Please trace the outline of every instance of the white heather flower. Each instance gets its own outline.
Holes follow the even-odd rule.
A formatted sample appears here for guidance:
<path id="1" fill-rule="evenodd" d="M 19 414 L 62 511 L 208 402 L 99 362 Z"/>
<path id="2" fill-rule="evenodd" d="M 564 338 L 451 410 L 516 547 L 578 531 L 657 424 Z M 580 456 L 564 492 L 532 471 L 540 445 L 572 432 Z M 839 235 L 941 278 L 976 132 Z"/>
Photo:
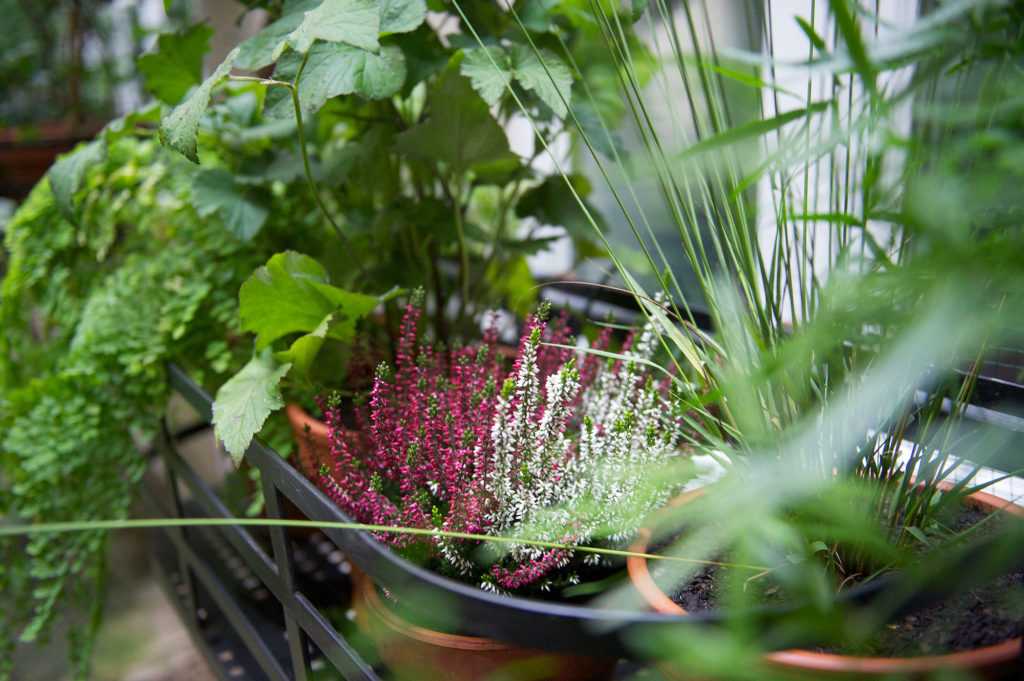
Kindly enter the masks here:
<path id="1" fill-rule="evenodd" d="M 677 456 L 682 424 L 675 407 L 643 367 L 655 354 L 656 335 L 652 324 L 647 323 L 622 361 L 603 365 L 573 413 L 569 413 L 581 386 L 572 361 L 548 378 L 542 395 L 536 354 L 539 330 L 524 348 L 516 376 L 506 383 L 498 404 L 491 433 L 494 447 L 491 484 L 496 504 L 489 517 L 492 533 L 571 545 L 587 543 L 600 531 L 616 542 L 630 538 L 645 514 L 664 503 L 675 489 L 667 485 L 654 488 L 643 483 L 647 472 Z M 517 543 L 509 549 L 515 562 L 539 560 L 550 550 Z M 554 569 L 567 565 L 573 556 L 571 550 L 554 564 Z M 579 429 L 573 438 L 566 434 L 567 422 Z M 586 557 L 588 565 L 601 559 L 592 553 Z"/>

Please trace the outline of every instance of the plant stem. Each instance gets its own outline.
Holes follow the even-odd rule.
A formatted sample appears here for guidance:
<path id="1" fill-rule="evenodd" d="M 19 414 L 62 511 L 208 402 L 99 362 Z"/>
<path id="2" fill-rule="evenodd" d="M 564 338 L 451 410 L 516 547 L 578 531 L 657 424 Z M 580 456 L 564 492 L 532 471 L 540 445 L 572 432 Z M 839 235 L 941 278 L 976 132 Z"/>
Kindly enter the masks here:
<path id="1" fill-rule="evenodd" d="M 460 293 L 460 301 L 458 318 L 460 325 L 464 318 L 469 298 L 469 262 L 464 230 L 461 201 L 462 189 L 460 180 L 454 180 L 454 189 L 451 193 L 454 210 L 454 217 L 457 234 L 460 264 L 459 269 Z"/>
<path id="2" fill-rule="evenodd" d="M 503 544 L 522 544 L 539 547 L 621 557 L 639 557 L 651 560 L 711 565 L 757 571 L 771 570 L 769 566 L 698 559 L 685 557 L 579 545 L 572 546 L 556 542 L 532 539 L 515 536 L 489 535 L 433 529 L 347 522 L 261 518 L 171 518 L 102 520 L 0 525 L 0 537 L 103 530 L 136 529 L 156 529 L 172 527 L 285 527 L 331 529 L 408 535 L 413 536 L 438 537 Z"/>
<path id="3" fill-rule="evenodd" d="M 304 128 L 298 90 L 298 84 L 309 57 L 308 52 L 303 59 L 290 87 L 291 96 L 296 119 L 297 131 L 300 150 L 303 162 L 305 175 L 314 199 L 322 214 L 334 230 L 340 240 L 346 248 L 351 247 L 351 243 L 340 226 L 329 213 L 321 197 L 312 174 L 310 161 L 306 144 Z M 357 261 L 357 266 L 361 268 L 361 264 Z"/>

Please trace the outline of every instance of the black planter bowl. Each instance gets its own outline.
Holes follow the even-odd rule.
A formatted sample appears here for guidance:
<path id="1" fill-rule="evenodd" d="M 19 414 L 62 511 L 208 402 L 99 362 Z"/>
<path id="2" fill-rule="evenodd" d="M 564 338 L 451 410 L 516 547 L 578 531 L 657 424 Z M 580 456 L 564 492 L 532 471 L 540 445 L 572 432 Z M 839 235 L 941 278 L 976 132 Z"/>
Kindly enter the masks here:
<path id="1" fill-rule="evenodd" d="M 406 561 L 366 532 L 326 527 L 320 530 L 356 567 L 397 598 L 443 605 L 460 624 L 460 633 L 557 653 L 600 655 L 635 660 L 652 655 L 652 651 L 639 651 L 629 642 L 645 636 L 722 624 L 722 613 L 701 613 L 683 617 L 638 610 L 612 610 L 494 594 L 447 578 Z M 378 679 L 375 671 L 349 642 L 296 584 L 294 560 L 282 527 L 268 527 L 273 557 L 241 526 L 220 526 L 217 531 L 281 605 L 291 657 L 292 679 L 308 679 L 310 641 L 346 679 Z M 325 495 L 277 453 L 255 440 L 246 453 L 246 461 L 260 470 L 269 518 L 281 518 L 282 502 L 287 501 L 311 520 L 339 523 L 353 522 Z M 945 586 L 942 580 L 917 589 L 895 577 L 878 579 L 846 592 L 843 597 L 848 608 L 867 607 L 877 598 L 899 593 L 905 603 L 902 613 L 933 603 L 958 588 L 955 580 Z M 165 427 L 162 450 L 168 468 L 175 510 L 179 516 L 186 517 L 178 490 L 178 480 L 191 491 L 191 500 L 205 516 L 231 518 L 231 512 L 175 452 L 173 440 Z M 203 574 L 209 567 L 187 541 L 192 528 L 171 528 L 168 532 L 177 549 L 185 586 L 196 578 L 211 590 Z M 208 423 L 212 417 L 212 398 L 181 369 L 173 365 L 167 368 L 170 384 Z M 764 632 L 779 633 L 778 623 L 799 613 L 800 606 L 765 606 L 749 612 Z M 780 649 L 816 643 L 812 641 L 772 639 Z M 960 555 L 958 564 L 967 565 L 985 545 L 978 545 Z M 261 646 L 254 632 L 240 636 L 250 650 Z M 231 621 L 235 628 L 247 629 L 244 621 Z M 1024 565 L 1024 547 L 1017 556 Z M 276 671 L 270 671 L 267 678 L 278 678 Z M 272 665 L 283 672 L 281 661 Z M 268 660 L 269 652 L 255 658 Z"/>

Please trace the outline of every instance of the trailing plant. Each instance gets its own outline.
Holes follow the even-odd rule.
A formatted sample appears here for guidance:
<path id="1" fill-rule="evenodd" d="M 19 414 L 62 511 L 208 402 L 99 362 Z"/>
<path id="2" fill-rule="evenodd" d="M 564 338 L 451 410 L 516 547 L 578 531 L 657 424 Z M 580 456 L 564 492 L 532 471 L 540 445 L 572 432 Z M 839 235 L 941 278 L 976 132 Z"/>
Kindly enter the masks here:
<path id="1" fill-rule="evenodd" d="M 281 244 L 269 231 L 247 242 L 235 236 L 218 217 L 200 215 L 203 200 L 197 197 L 192 166 L 150 140 L 136 118 L 110 127 L 104 135 L 61 160 L 7 224 L 5 244 L 10 259 L 0 292 L 0 318 L 4 331 L 0 346 L 0 460 L 5 516 L 27 522 L 55 519 L 123 518 L 129 511 L 146 459 L 138 452 L 155 434 L 169 394 L 165 378 L 165 363 L 176 360 L 204 381 L 219 382 L 222 375 L 240 365 L 245 351 L 237 342 L 235 289 L 255 264 Z M 90 532 L 78 536 L 38 535 L 24 548 L 15 540 L 4 540 L 3 593 L 21 606 L 3 609 L 6 665 L 15 639 L 27 642 L 44 638 L 56 617 L 70 616 L 75 676 L 83 678 L 88 674 L 89 650 L 103 609 L 106 532 Z"/>
<path id="2" fill-rule="evenodd" d="M 380 534 L 380 538 L 445 572 L 493 590 L 545 591 L 579 581 L 572 547 L 602 540 L 618 544 L 631 538 L 643 516 L 666 499 L 671 487 L 659 486 L 656 493 L 640 495 L 642 471 L 677 457 L 681 423 L 667 397 L 640 365 L 653 355 L 653 330 L 646 328 L 620 361 L 605 362 L 592 354 L 577 368 L 564 318 L 548 324 L 543 311 L 529 320 L 511 371 L 504 369 L 491 331 L 481 344 L 439 350 L 418 341 L 419 306 L 409 304 L 404 317 L 395 373 L 382 364 L 366 405 L 358 413 L 359 431 L 346 428 L 344 411 L 335 404 L 326 410 L 336 464 L 321 472 L 320 483 L 336 503 L 360 521 L 375 524 L 516 537 L 557 544 L 563 548 L 542 548 L 534 544 L 506 543 L 498 553 L 481 558 L 479 543 L 442 537 L 424 539 L 410 535 Z M 605 351 L 610 334 L 604 333 L 595 347 Z"/>

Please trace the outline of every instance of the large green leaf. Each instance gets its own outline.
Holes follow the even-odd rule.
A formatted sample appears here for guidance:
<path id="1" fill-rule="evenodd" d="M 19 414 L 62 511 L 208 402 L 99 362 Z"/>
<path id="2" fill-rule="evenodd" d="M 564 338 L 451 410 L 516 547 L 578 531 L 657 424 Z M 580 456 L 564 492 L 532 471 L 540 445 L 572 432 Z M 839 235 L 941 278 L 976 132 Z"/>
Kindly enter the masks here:
<path id="1" fill-rule="evenodd" d="M 275 359 L 281 363 L 290 363 L 293 367 L 293 375 L 308 379 L 310 369 L 326 338 L 334 318 L 333 313 L 327 315 L 314 330 L 296 339 L 287 350 L 275 354 Z"/>
<path id="2" fill-rule="evenodd" d="M 559 58 L 547 49 L 536 51 L 530 46 L 516 45 L 511 48 L 512 61 L 516 79 L 525 89 L 533 91 L 559 118 L 567 116 L 573 78 L 569 67 Z"/>
<path id="3" fill-rule="evenodd" d="M 386 46 L 376 53 L 340 43 L 317 43 L 309 51 L 306 64 L 298 83 L 299 100 L 304 114 L 318 111 L 329 98 L 354 93 L 370 99 L 380 99 L 392 96 L 400 90 L 405 80 L 405 59 L 401 50 L 394 46 Z M 265 113 L 269 118 L 288 119 L 294 118 L 294 107 L 289 93 L 282 88 L 276 97 L 268 95 Z M 293 79 L 302 58 L 292 52 L 280 59 L 276 75 L 281 78 Z"/>
<path id="4" fill-rule="evenodd" d="M 460 73 L 469 78 L 473 87 L 490 106 L 496 105 L 505 93 L 510 80 L 513 76 L 513 69 L 507 51 L 500 47 L 493 47 L 469 49 L 464 51 L 464 57 L 460 66 Z"/>
<path id="5" fill-rule="evenodd" d="M 567 106 L 571 96 L 572 72 L 564 62 L 548 50 L 535 51 L 531 46 L 516 44 L 509 49 L 493 46 L 465 50 L 460 72 L 470 80 L 475 90 L 492 106 L 499 102 L 511 79 L 515 79 L 522 87 L 533 92 L 560 117 L 565 117 L 568 112 Z"/>
<path id="6" fill-rule="evenodd" d="M 287 39 L 290 34 L 297 29 L 304 19 L 304 13 L 320 5 L 320 0 L 303 0 L 302 2 L 292 3 L 286 6 L 284 15 L 239 45 L 239 53 L 234 64 L 239 68 L 249 70 L 258 70 L 274 62 L 279 48 Z"/>
<path id="7" fill-rule="evenodd" d="M 163 34 L 158 38 L 156 50 L 140 57 L 137 62 L 137 66 L 144 79 L 146 89 L 160 100 L 169 104 L 176 104 L 184 98 L 190 89 L 202 81 L 203 58 L 208 49 L 213 30 L 207 24 L 199 23 L 179 33 Z"/>
<path id="8" fill-rule="evenodd" d="M 398 150 L 410 156 L 445 163 L 456 174 L 463 173 L 475 164 L 500 160 L 510 155 L 508 141 L 503 130 L 490 114 L 487 104 L 473 89 L 468 79 L 460 75 L 455 68 L 448 68 L 435 85 L 430 95 L 430 116 L 428 120 L 401 134 L 395 142 Z"/>
<path id="9" fill-rule="evenodd" d="M 363 49 L 374 51 L 379 48 L 378 37 L 380 30 L 380 9 L 376 0 L 324 0 L 319 6 L 305 13 L 299 25 L 275 49 L 273 55 L 275 60 L 281 55 L 287 45 L 302 55 L 309 51 L 316 39 L 328 42 L 339 42 Z"/>
<path id="10" fill-rule="evenodd" d="M 376 297 L 346 291 L 330 285 L 325 269 L 313 258 L 291 251 L 273 255 L 266 265 L 256 270 L 242 286 L 239 294 L 241 325 L 243 330 L 254 332 L 257 336 L 256 347 L 261 350 L 276 340 L 292 333 L 309 333 L 315 331 L 327 316 L 333 314 L 332 323 L 327 333 L 329 337 L 344 341 L 350 340 L 355 333 L 355 322 L 373 310 L 377 303 Z"/>
<path id="11" fill-rule="evenodd" d="M 203 171 L 197 174 L 193 182 L 193 192 L 196 209 L 200 216 L 206 217 L 216 214 L 222 219 L 225 225 L 235 236 L 244 241 L 252 239 L 262 228 L 268 215 L 267 207 L 242 186 L 236 183 L 234 176 L 226 170 L 218 168 Z"/>
<path id="12" fill-rule="evenodd" d="M 249 363 L 218 390 L 213 407 L 213 421 L 216 437 L 222 442 L 236 464 L 240 462 L 253 437 L 259 432 L 270 414 L 284 405 L 279 385 L 281 380 L 291 369 L 291 364 L 278 365 L 268 350 L 254 356 Z"/>
<path id="13" fill-rule="evenodd" d="M 197 134 L 200 119 L 208 106 L 213 88 L 229 74 L 239 50 L 237 46 L 207 79 L 200 85 L 163 120 L 159 129 L 159 135 L 163 144 L 177 151 L 193 162 L 198 164 L 197 145 Z"/>
<path id="14" fill-rule="evenodd" d="M 427 9 L 425 0 L 380 0 L 380 33 L 406 33 L 416 29 L 425 21 Z"/>
<path id="15" fill-rule="evenodd" d="M 64 155 L 48 170 L 48 176 L 53 194 L 58 208 L 63 216 L 71 222 L 78 223 L 74 207 L 74 196 L 80 187 L 86 172 L 90 166 L 103 160 L 106 153 L 106 145 L 102 139 L 98 139 L 85 144 L 80 145 L 70 153 Z"/>

